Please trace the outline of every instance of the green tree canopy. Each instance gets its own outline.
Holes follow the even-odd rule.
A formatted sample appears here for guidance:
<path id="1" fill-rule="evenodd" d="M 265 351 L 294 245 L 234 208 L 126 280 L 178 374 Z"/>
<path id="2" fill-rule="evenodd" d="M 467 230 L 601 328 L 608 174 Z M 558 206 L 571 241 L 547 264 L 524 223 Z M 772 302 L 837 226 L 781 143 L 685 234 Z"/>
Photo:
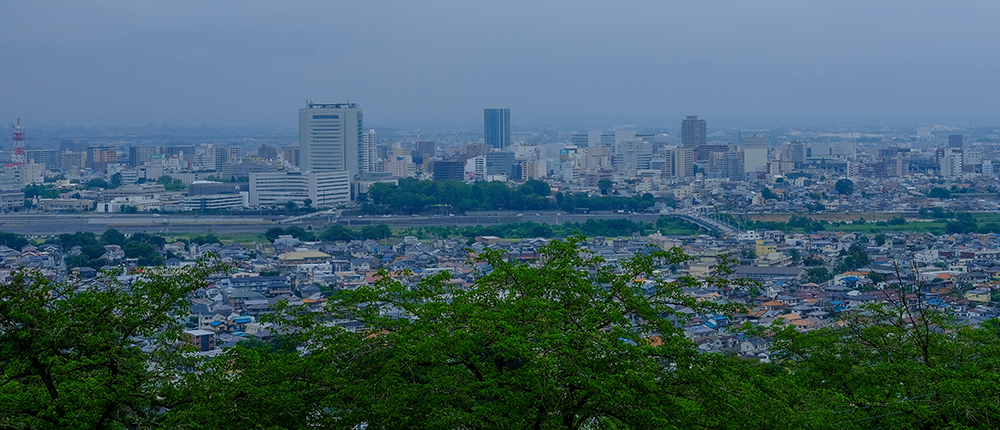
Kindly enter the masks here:
<path id="1" fill-rule="evenodd" d="M 608 195 L 610 191 L 614 184 L 611 180 L 607 179 L 602 179 L 598 181 L 598 187 L 602 195 Z"/>
<path id="2" fill-rule="evenodd" d="M 384 224 L 374 225 L 366 226 L 362 228 L 359 234 L 359 238 L 366 239 L 385 239 L 391 236 L 391 228 Z"/>
<path id="3" fill-rule="evenodd" d="M 165 260 L 163 256 L 157 251 L 154 245 L 147 243 L 133 241 L 129 241 L 124 245 L 122 249 L 125 254 L 126 258 L 137 258 L 139 266 L 158 266 L 163 264 Z"/>
<path id="4" fill-rule="evenodd" d="M 24 236 L 12 233 L 0 232 L 0 245 L 6 246 L 10 248 L 18 250 L 25 246 L 29 245 L 29 242 Z"/>
<path id="5" fill-rule="evenodd" d="M 839 323 L 810 331 L 780 326 L 735 328 L 728 337 L 773 336 L 769 363 L 704 352 L 689 337 L 705 326 L 692 318 L 718 322 L 745 310 L 738 305 L 699 299 L 692 293 L 717 292 L 755 297 L 752 282 L 728 279 L 727 259 L 705 280 L 670 274 L 691 259 L 676 248 L 666 251 L 650 248 L 612 264 L 587 251 L 580 236 L 542 246 L 536 260 L 524 263 L 499 251 L 482 251 L 469 262 L 480 271 L 472 288 L 451 282 L 451 273 L 418 276 L 405 272 L 379 272 L 373 284 L 346 291 L 319 286 L 329 300 L 321 308 L 278 302 L 275 314 L 260 317 L 274 335 L 269 339 L 248 338 L 214 357 L 187 355 L 180 324 L 188 320 L 184 298 L 209 283 L 222 267 L 202 262 L 188 269 L 158 269 L 137 273 L 136 282 L 126 286 L 110 275 L 84 285 L 53 282 L 33 272 L 13 271 L 13 281 L 0 285 L 0 428 L 337 428 L 499 429 L 504 428 L 607 429 L 660 428 L 757 429 L 994 428 L 1000 405 L 996 397 L 1000 376 L 1000 321 L 987 319 L 976 326 L 961 325 L 938 300 L 919 295 L 922 285 L 901 283 L 902 276 L 871 275 L 884 280 L 883 302 L 828 310 Z M 63 235 L 56 241 L 101 249 L 93 234 Z M 823 267 L 810 269 L 809 278 L 833 276 Z M 153 246 L 144 239 L 126 242 L 140 251 Z M 859 245 L 844 254 L 861 254 Z"/>
<path id="6" fill-rule="evenodd" d="M 778 195 L 773 192 L 770 188 L 766 187 L 765 186 L 762 190 L 762 197 L 765 199 L 777 199 Z"/>
<path id="7" fill-rule="evenodd" d="M 168 175 L 163 175 L 156 180 L 157 183 L 163 185 L 166 191 L 181 191 L 187 188 L 182 180 L 174 178 Z"/>
<path id="8" fill-rule="evenodd" d="M 152 235 L 141 232 L 133 233 L 129 238 L 130 241 L 134 241 L 144 243 L 148 243 L 153 245 L 157 247 L 161 247 L 166 244 L 166 240 L 164 237 L 157 235 Z"/>
<path id="9" fill-rule="evenodd" d="M 809 282 L 819 284 L 823 283 L 832 279 L 834 275 L 825 267 L 814 267 L 807 270 L 807 275 Z"/>
<path id="10" fill-rule="evenodd" d="M 208 244 L 221 243 L 221 240 L 213 233 L 210 232 L 206 234 L 193 237 L 190 241 L 192 243 L 199 244 L 197 245 Z"/>
<path id="11" fill-rule="evenodd" d="M 184 311 L 182 305 L 185 294 L 208 285 L 210 275 L 224 268 L 203 262 L 186 269 L 149 271 L 140 276 L 130 286 L 119 284 L 114 276 L 103 277 L 99 284 L 87 285 L 52 282 L 37 273 L 15 270 L 12 281 L 0 285 L 0 428 L 148 428 L 161 409 L 175 407 L 167 401 L 166 392 L 183 383 L 180 373 L 183 357 L 175 342 L 182 338 L 180 323 L 172 314 Z"/>
<path id="12" fill-rule="evenodd" d="M 361 207 L 368 214 L 401 213 L 417 213 L 434 206 L 448 206 L 458 211 L 481 210 L 544 210 L 561 209 L 571 211 L 577 208 L 588 208 L 594 210 L 619 209 L 640 210 L 653 206 L 656 202 L 651 194 L 626 198 L 617 196 L 591 197 L 585 193 L 567 194 L 557 193 L 554 200 L 550 199 L 551 191 L 549 184 L 539 180 L 529 180 L 514 189 L 505 183 L 480 181 L 470 184 L 455 180 L 441 181 L 419 180 L 411 178 L 402 178 L 397 185 L 377 183 L 368 188 L 368 201 Z"/>
<path id="13" fill-rule="evenodd" d="M 309 390 L 310 394 L 289 402 L 292 417 L 310 416 L 313 425 L 349 428 L 363 423 L 369 428 L 652 428 L 687 427 L 705 419 L 707 410 L 719 406 L 703 398 L 712 384 L 702 377 L 707 367 L 735 365 L 721 360 L 715 364 L 696 352 L 679 323 L 687 318 L 678 308 L 726 313 L 737 308 L 694 299 L 682 291 L 699 283 L 690 277 L 674 283 L 654 274 L 655 268 L 689 259 L 679 250 L 650 252 L 613 266 L 594 255 L 580 252 L 578 237 L 544 246 L 540 265 L 511 262 L 501 252 L 487 251 L 476 259 L 494 268 L 470 289 L 455 288 L 448 273 L 427 277 L 410 287 L 382 271 L 375 285 L 340 293 L 326 315 L 291 313 L 273 319 L 297 326 L 292 342 L 310 345 L 315 354 L 267 358 L 261 366 L 263 345 L 233 350 L 217 363 L 228 363 L 230 385 L 248 390 L 218 393 L 242 404 L 270 404 L 296 390 Z M 276 364 L 286 369 L 306 369 L 304 378 L 285 378 L 280 387 L 249 388 L 244 376 L 261 377 L 264 366 L 283 374 Z M 367 329 L 357 334 L 325 323 L 327 318 L 362 321 Z M 256 417 L 262 409 L 242 411 Z M 300 359 L 311 364 L 289 365 Z M 276 375 L 264 378 L 276 382 Z"/>
<path id="14" fill-rule="evenodd" d="M 343 226 L 337 225 L 331 225 L 318 236 L 319 240 L 330 241 L 349 241 L 354 239 L 356 232 Z"/>
<path id="15" fill-rule="evenodd" d="M 45 198 L 58 198 L 61 191 L 50 186 L 29 184 L 22 189 L 25 195 L 25 199 L 32 199 L 36 197 Z"/>
<path id="16" fill-rule="evenodd" d="M 939 187 L 935 187 L 927 193 L 928 197 L 935 198 L 943 199 L 947 199 L 951 197 L 951 192 L 945 188 Z"/>
<path id="17" fill-rule="evenodd" d="M 995 319 L 985 322 L 981 328 L 959 325 L 935 304 L 910 293 L 910 289 L 917 286 L 893 283 L 883 291 L 893 300 L 865 305 L 861 312 L 845 312 L 842 324 L 804 333 L 789 327 L 779 332 L 775 340 L 775 359 L 782 363 L 789 376 L 788 383 L 809 388 L 809 395 L 802 397 L 802 407 L 814 417 L 816 428 L 870 429 L 875 428 L 950 428 L 957 429 L 990 428 L 995 426 L 995 414 L 1000 413 L 1000 403 L 994 398 L 1000 375 L 997 371 L 1000 351 L 1000 325 Z"/>
<path id="18" fill-rule="evenodd" d="M 122 233 L 115 229 L 112 228 L 105 231 L 101 236 L 101 243 L 107 245 L 112 245 L 123 246 L 128 240 Z"/>
<path id="19" fill-rule="evenodd" d="M 316 236 L 311 232 L 297 226 L 293 226 L 287 228 L 275 227 L 268 230 L 265 234 L 265 238 L 272 243 L 281 235 L 290 235 L 302 241 L 311 241 L 316 239 Z"/>
<path id="20" fill-rule="evenodd" d="M 835 188 L 839 194 L 844 195 L 849 195 L 853 194 L 854 190 L 854 182 L 847 178 L 838 180 L 835 184 Z"/>
<path id="21" fill-rule="evenodd" d="M 110 187 L 110 184 L 105 180 L 101 178 L 93 178 L 86 183 L 87 188 L 102 188 L 106 189 Z"/>

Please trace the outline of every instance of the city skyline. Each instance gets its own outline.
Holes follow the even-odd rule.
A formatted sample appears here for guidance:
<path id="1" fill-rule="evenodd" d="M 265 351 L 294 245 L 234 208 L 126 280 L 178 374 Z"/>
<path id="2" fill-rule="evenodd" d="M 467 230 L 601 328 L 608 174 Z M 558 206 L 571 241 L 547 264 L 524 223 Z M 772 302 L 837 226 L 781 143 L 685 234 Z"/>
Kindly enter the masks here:
<path id="1" fill-rule="evenodd" d="M 560 125 L 587 127 L 606 124 L 664 125 L 693 112 L 718 124 L 874 123 L 878 122 L 1000 124 L 991 102 L 1000 85 L 993 77 L 1000 65 L 991 55 L 1000 31 L 988 20 L 1000 10 L 994 3 L 926 4 L 851 1 L 808 5 L 790 1 L 726 4 L 636 2 L 625 6 L 599 3 L 475 5 L 448 1 L 418 5 L 304 3 L 292 6 L 250 1 L 238 4 L 125 4 L 106 2 L 82 5 L 69 2 L 12 4 L 0 20 L 0 32 L 11 43 L 0 45 L 0 55 L 13 60 L 2 67 L 0 118 L 24 118 L 30 127 L 45 124 L 89 125 L 170 124 L 193 125 L 295 125 L 289 109 L 308 99 L 360 101 L 368 108 L 370 124 L 381 126 L 466 126 L 478 123 L 478 109 L 495 103 L 518 111 L 513 127 Z M 315 36 L 316 28 L 335 27 L 345 34 L 366 34 L 347 43 L 330 44 Z"/>

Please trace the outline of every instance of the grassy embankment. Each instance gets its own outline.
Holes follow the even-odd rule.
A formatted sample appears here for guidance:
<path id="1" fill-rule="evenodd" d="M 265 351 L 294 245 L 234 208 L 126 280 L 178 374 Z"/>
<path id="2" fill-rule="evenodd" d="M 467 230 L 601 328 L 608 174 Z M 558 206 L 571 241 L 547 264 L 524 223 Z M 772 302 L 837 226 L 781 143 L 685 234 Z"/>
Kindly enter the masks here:
<path id="1" fill-rule="evenodd" d="M 751 216 L 753 223 L 745 223 L 740 227 L 751 228 L 764 228 L 784 231 L 788 233 L 801 233 L 820 230 L 831 231 L 853 232 L 866 234 L 924 232 L 935 234 L 946 234 L 949 223 L 955 221 L 955 217 L 943 218 L 925 218 L 917 217 L 903 218 L 906 223 L 899 223 L 899 215 L 887 214 L 850 214 L 786 215 L 768 214 L 769 215 Z M 984 233 L 992 232 L 1000 234 L 1000 213 L 971 213 L 975 221 L 976 231 Z M 802 217 L 813 221 L 807 224 L 802 223 Z"/>

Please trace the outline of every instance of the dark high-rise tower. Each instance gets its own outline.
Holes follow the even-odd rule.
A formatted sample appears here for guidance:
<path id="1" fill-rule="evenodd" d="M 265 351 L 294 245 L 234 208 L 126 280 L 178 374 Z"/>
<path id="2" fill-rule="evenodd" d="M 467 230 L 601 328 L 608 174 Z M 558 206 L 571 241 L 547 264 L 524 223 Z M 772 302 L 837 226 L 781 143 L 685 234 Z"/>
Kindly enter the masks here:
<path id="1" fill-rule="evenodd" d="M 416 153 L 425 157 L 431 158 L 435 157 L 435 142 L 431 141 L 416 141 L 414 145 Z"/>
<path id="2" fill-rule="evenodd" d="M 137 167 L 142 165 L 150 160 L 153 154 L 159 153 L 159 147 L 155 146 L 150 146 L 133 146 L 129 147 L 129 167 Z"/>
<path id="3" fill-rule="evenodd" d="M 510 110 L 507 108 L 486 108 L 484 111 L 484 134 L 485 144 L 492 146 L 493 148 L 506 149 L 510 144 Z"/>
<path id="4" fill-rule="evenodd" d="M 949 148 L 962 148 L 964 143 L 964 136 L 957 134 L 955 135 L 949 135 Z"/>
<path id="5" fill-rule="evenodd" d="M 698 119 L 698 117 L 689 115 L 682 122 L 682 131 L 681 135 L 682 139 L 682 145 L 685 147 L 695 147 L 699 145 L 705 145 L 707 142 L 707 130 L 706 121 Z"/>

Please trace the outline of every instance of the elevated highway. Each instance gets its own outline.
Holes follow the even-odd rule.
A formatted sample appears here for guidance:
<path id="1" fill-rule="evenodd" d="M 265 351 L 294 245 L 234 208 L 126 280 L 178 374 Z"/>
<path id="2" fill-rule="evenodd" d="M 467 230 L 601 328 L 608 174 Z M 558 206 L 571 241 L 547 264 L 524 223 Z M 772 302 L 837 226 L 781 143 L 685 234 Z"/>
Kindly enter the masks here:
<path id="1" fill-rule="evenodd" d="M 706 229 L 720 232 L 724 236 L 730 236 L 735 235 L 741 232 L 740 230 L 732 226 L 721 221 L 695 214 L 676 214 L 676 216 L 684 220 L 695 224 Z"/>

